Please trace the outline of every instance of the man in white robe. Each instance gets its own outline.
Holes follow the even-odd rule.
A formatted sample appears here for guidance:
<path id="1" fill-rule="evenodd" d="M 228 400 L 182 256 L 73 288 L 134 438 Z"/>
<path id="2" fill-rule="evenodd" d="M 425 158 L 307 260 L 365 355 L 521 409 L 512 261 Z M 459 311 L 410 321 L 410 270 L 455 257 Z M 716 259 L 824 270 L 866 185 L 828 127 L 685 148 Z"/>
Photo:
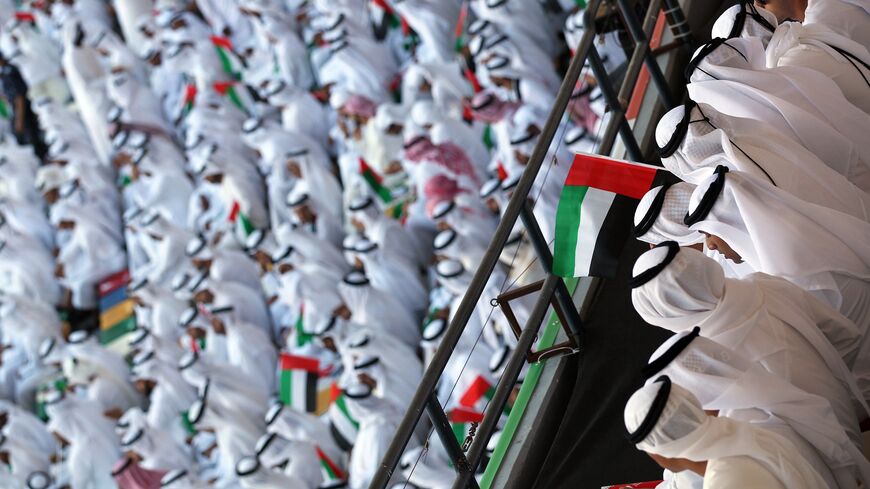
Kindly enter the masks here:
<path id="1" fill-rule="evenodd" d="M 837 487 L 857 487 L 857 479 L 865 480 L 870 473 L 870 464 L 862 454 L 861 447 L 854 444 L 840 425 L 827 400 L 801 390 L 764 370 L 762 366 L 751 362 L 744 356 L 709 339 L 697 335 L 701 329 L 697 328 L 692 331 L 679 333 L 670 338 L 654 352 L 643 372 L 648 384 L 661 375 L 666 375 L 691 392 L 698 398 L 705 410 L 717 410 L 721 416 L 754 423 L 772 430 L 791 440 L 805 457 L 817 467 L 815 459 L 825 465 L 816 469 L 821 475 L 830 470 Z"/>
<path id="2" fill-rule="evenodd" d="M 721 417 L 713 417 L 703 411 L 699 402 L 692 394 L 670 380 L 667 376 L 662 376 L 659 380 L 642 388 L 633 394 L 626 405 L 624 418 L 630 441 L 636 444 L 639 449 L 646 452 L 662 467 L 677 472 L 688 470 L 704 476 L 704 488 L 758 487 L 773 488 L 830 488 L 824 479 L 800 456 L 792 443 L 779 435 L 748 423 Z"/>
<path id="3" fill-rule="evenodd" d="M 760 363 L 768 371 L 789 381 L 797 387 L 830 400 L 838 419 L 853 440 L 859 440 L 858 424 L 869 417 L 863 389 L 857 385 L 856 380 L 865 376 L 863 364 L 865 355 L 858 350 L 860 338 L 854 325 L 785 280 L 756 273 L 742 280 L 726 279 L 719 265 L 696 250 L 680 248 L 673 242 L 667 242 L 640 256 L 635 265 L 632 282 L 632 301 L 640 316 L 649 323 L 677 332 L 698 326 L 703 335 L 731 348 L 744 352 L 751 361 Z M 852 370 L 857 364 L 858 370 L 853 374 Z"/>

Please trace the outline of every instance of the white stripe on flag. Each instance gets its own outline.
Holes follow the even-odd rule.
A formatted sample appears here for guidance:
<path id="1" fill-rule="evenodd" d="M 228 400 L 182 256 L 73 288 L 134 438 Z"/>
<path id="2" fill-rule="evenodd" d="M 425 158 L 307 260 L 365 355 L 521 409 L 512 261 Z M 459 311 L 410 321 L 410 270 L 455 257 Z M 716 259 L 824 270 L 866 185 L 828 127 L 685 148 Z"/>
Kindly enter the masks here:
<path id="1" fill-rule="evenodd" d="M 308 372 L 301 370 L 292 370 L 291 398 L 293 407 L 304 412 L 307 410 L 307 382 Z"/>
<path id="2" fill-rule="evenodd" d="M 589 276 L 594 251 L 598 235 L 615 197 L 614 193 L 590 187 L 583 198 L 579 223 L 574 277 Z"/>

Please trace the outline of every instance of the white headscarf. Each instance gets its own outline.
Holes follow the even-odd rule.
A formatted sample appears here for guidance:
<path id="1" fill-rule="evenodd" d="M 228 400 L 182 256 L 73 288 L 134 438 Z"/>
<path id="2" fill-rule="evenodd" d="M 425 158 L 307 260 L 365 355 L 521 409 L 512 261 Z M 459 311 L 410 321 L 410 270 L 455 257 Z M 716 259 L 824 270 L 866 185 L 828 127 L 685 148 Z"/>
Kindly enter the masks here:
<path id="1" fill-rule="evenodd" d="M 863 220 L 870 218 L 870 196 L 842 174 L 827 165 L 800 144 L 767 124 L 756 120 L 729 116 L 719 112 L 709 105 L 691 102 L 687 105 L 676 107 L 662 117 L 656 129 L 656 137 L 663 165 L 679 177 L 695 185 L 701 184 L 719 164 L 774 185 L 805 201 L 844 212 Z"/>
<path id="2" fill-rule="evenodd" d="M 98 405 L 89 401 L 71 398 L 66 398 L 57 403 L 46 405 L 46 411 L 49 417 L 48 429 L 59 434 L 72 444 L 66 460 L 70 470 L 71 484 L 77 487 L 113 487 L 114 483 L 111 474 L 113 464 L 120 458 L 121 453 L 117 437 L 112 424 L 108 419 L 102 416 L 102 411 Z"/>
<path id="3" fill-rule="evenodd" d="M 394 296 L 411 311 L 422 311 L 426 308 L 428 301 L 428 292 L 421 283 L 421 276 L 414 265 L 410 265 L 399 257 L 389 256 L 377 244 L 367 240 L 364 240 L 356 245 L 357 256 L 363 264 L 366 275 L 371 280 L 374 287 L 384 292 Z"/>
<path id="4" fill-rule="evenodd" d="M 705 410 L 718 410 L 720 416 L 750 421 L 754 419 L 753 411 L 761 410 L 772 416 L 771 421 L 782 420 L 815 448 L 844 487 L 854 487 L 856 475 L 865 481 L 870 472 L 870 464 L 845 432 L 833 412 L 830 402 L 819 396 L 810 394 L 771 374 L 736 351 L 725 347 L 705 337 L 696 337 L 694 332 L 682 332 L 672 337 L 653 353 L 644 372 L 648 384 L 660 375 L 665 375 L 694 394 Z"/>
<path id="5" fill-rule="evenodd" d="M 680 182 L 670 186 L 659 186 L 648 191 L 640 201 L 634 215 L 635 237 L 641 241 L 653 244 L 658 244 L 665 241 L 675 241 L 682 246 L 687 246 L 703 242 L 704 238 L 699 232 L 690 230 L 683 221 L 688 209 L 691 195 L 695 188 L 693 184 L 685 182 Z"/>
<path id="6" fill-rule="evenodd" d="M 332 460 L 341 460 L 343 456 L 342 450 L 336 445 L 335 440 L 330 432 L 328 424 L 313 415 L 286 407 L 280 404 L 276 404 L 266 413 L 267 433 L 275 433 L 284 438 L 290 440 L 310 441 L 314 443 Z"/>
<path id="7" fill-rule="evenodd" d="M 870 145 L 860 128 L 870 126 L 870 116 L 848 102 L 834 82 L 821 73 L 797 67 L 766 68 L 759 39 L 730 39 L 697 62 L 697 68 L 692 73 L 688 89 L 690 97 L 697 102 L 709 104 L 718 111 L 731 116 L 754 119 L 768 124 L 802 144 L 830 166 L 847 175 L 865 171 L 870 161 Z"/>
<path id="8" fill-rule="evenodd" d="M 734 37 L 753 38 L 760 38 L 764 46 L 767 46 L 773 33 L 777 26 L 778 22 L 775 15 L 764 9 L 758 9 L 751 1 L 741 1 L 740 3 L 729 8 L 715 21 L 711 31 L 711 38 L 730 38 Z M 742 29 L 738 32 L 733 32 L 738 23 L 742 23 Z"/>
<path id="9" fill-rule="evenodd" d="M 699 402 L 692 394 L 669 380 L 652 383 L 636 391 L 626 404 L 624 416 L 626 428 L 632 433 L 636 432 L 650 414 L 657 397 L 667 395 L 665 403 L 651 431 L 636 444 L 640 450 L 670 458 L 683 458 L 695 461 L 709 461 L 730 457 L 748 457 L 759 463 L 785 487 L 794 488 L 816 489 L 829 487 L 822 477 L 798 454 L 793 444 L 786 439 L 767 430 L 754 427 L 750 424 L 726 418 L 709 416 L 703 411 Z"/>
<path id="10" fill-rule="evenodd" d="M 342 283 L 338 285 L 339 293 L 348 307 L 352 312 L 352 320 L 375 330 L 391 331 L 398 338 L 410 345 L 415 345 L 419 341 L 420 335 L 418 322 L 408 309 L 394 297 L 371 287 L 366 277 L 357 272 L 352 272 Z"/>
<path id="11" fill-rule="evenodd" d="M 777 29 L 768 46 L 766 53 L 766 62 L 768 67 L 785 66 L 801 66 L 821 72 L 835 81 L 847 99 L 865 112 L 870 112 L 870 97 L 867 93 L 870 76 L 870 53 L 866 47 L 841 31 L 836 31 L 822 24 L 816 23 L 804 24 L 796 22 L 784 22 Z"/>
<path id="12" fill-rule="evenodd" d="M 841 318 L 838 325 L 827 325 L 825 320 L 816 321 L 826 310 L 829 318 L 836 318 L 836 314 L 798 288 L 781 279 L 756 273 L 743 280 L 726 279 L 720 265 L 696 250 L 678 247 L 671 242 L 643 254 L 635 264 L 632 301 L 639 315 L 649 323 L 677 332 L 698 326 L 703 335 L 733 349 L 744 352 L 752 361 L 760 363 L 769 371 L 790 381 L 797 387 L 829 399 L 841 423 L 850 433 L 856 434 L 856 422 L 867 417 L 865 397 L 839 351 L 831 343 L 837 343 L 851 359 L 857 345 L 858 333 L 854 326 Z M 806 368 L 797 369 L 798 362 Z"/>
<path id="13" fill-rule="evenodd" d="M 695 190 L 690 203 L 689 214 L 699 214 L 690 228 L 720 237 L 757 271 L 785 278 L 805 289 L 820 295 L 835 308 L 839 310 L 844 301 L 834 277 L 840 275 L 866 281 L 870 278 L 870 224 L 840 212 L 805 202 L 760 181 L 730 172 L 713 175 Z M 702 200 L 713 203 L 708 213 L 697 212 Z"/>

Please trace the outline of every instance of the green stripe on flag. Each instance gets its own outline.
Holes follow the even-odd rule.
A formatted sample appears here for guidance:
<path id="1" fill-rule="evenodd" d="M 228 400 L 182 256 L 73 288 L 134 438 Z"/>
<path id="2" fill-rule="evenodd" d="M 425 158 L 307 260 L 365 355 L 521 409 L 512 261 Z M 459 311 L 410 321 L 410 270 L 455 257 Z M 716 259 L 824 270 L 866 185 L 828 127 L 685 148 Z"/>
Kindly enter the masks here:
<path id="1" fill-rule="evenodd" d="M 281 372 L 280 381 L 279 398 L 283 405 L 291 405 L 292 403 L 291 395 L 292 385 L 292 379 L 293 375 L 292 371 L 288 370 L 282 370 Z"/>
<path id="2" fill-rule="evenodd" d="M 0 117 L 6 119 L 10 118 L 11 114 L 9 110 L 8 106 L 4 100 L 0 100 Z"/>
<path id="3" fill-rule="evenodd" d="M 240 213 L 238 217 L 238 222 L 241 230 L 245 236 L 250 235 L 255 229 L 255 228 L 249 219 L 244 213 Z"/>
<path id="4" fill-rule="evenodd" d="M 300 313 L 294 327 L 297 341 L 296 342 L 298 347 L 300 347 L 310 343 L 313 341 L 314 335 L 305 331 L 303 324 L 303 315 Z"/>
<path id="5" fill-rule="evenodd" d="M 363 172 L 362 176 L 366 181 L 375 193 L 380 197 L 383 202 L 388 203 L 393 199 L 391 192 L 377 180 L 376 176 L 369 172 Z"/>
<path id="6" fill-rule="evenodd" d="M 582 204 L 589 187 L 583 186 L 570 186 L 566 185 L 563 189 L 557 209 L 556 218 L 556 227 L 554 251 L 553 274 L 563 277 L 574 277 L 576 250 L 578 242 L 578 235 L 577 231 L 580 225 Z"/>
<path id="7" fill-rule="evenodd" d="M 100 331 L 100 340 L 101 344 L 106 345 L 115 341 L 122 337 L 126 334 L 133 331 L 136 327 L 136 321 L 135 316 L 131 316 L 126 319 L 104 330 Z"/>
<path id="8" fill-rule="evenodd" d="M 181 420 L 182 424 L 186 431 L 190 435 L 194 435 L 198 432 L 189 418 L 189 411 L 183 411 L 181 414 Z"/>
<path id="9" fill-rule="evenodd" d="M 358 430 L 360 426 L 358 421 L 352 416 L 346 404 L 344 395 L 341 395 L 336 399 L 335 404 L 341 412 L 351 424 L 354 428 Z"/>
<path id="10" fill-rule="evenodd" d="M 466 437 L 467 427 L 466 423 L 450 423 L 455 436 L 461 447 L 464 442 Z"/>
<path id="11" fill-rule="evenodd" d="M 483 142 L 485 146 L 488 150 L 492 150 L 495 146 L 495 142 L 493 136 L 492 126 L 488 124 L 485 127 L 483 135 Z"/>
<path id="12" fill-rule="evenodd" d="M 225 52 L 224 48 L 219 47 L 215 46 L 216 51 L 224 72 L 229 75 L 238 80 L 239 75 L 234 69 L 233 63 L 229 55 Z"/>
<path id="13" fill-rule="evenodd" d="M 227 91 L 227 94 L 232 103 L 238 107 L 241 111 L 247 111 L 241 99 L 233 86 L 230 86 Z"/>

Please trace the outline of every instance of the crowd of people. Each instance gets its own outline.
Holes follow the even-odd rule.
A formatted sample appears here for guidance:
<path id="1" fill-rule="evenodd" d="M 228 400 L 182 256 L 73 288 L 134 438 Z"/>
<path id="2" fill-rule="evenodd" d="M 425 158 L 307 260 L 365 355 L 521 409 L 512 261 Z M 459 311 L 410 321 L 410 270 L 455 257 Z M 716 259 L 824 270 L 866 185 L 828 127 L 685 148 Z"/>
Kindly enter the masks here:
<path id="1" fill-rule="evenodd" d="M 470 0 L 1 0 L 0 5 L 0 72 L 6 103 L 0 112 L 8 121 L 0 142 L 0 405 L 0 486 L 10 489 L 220 488 L 366 488 L 465 290 L 538 139 L 562 78 L 561 70 L 583 31 L 583 12 L 574 1 Z M 506 318 L 489 302 L 510 285 L 531 283 L 543 273 L 519 224 L 442 379 L 438 394 L 461 444 L 472 421 L 479 420 L 516 339 Z M 591 151 L 606 108 L 593 79 L 583 77 L 533 190 L 535 215 L 550 240 L 558 195 L 574 151 Z M 400 488 L 442 488 L 451 483 L 455 469 L 437 437 L 422 425 L 393 478 Z M 107 279 L 130 276 L 125 291 L 137 328 L 119 339 L 105 333 Z M 595 38 L 609 71 L 627 59 L 618 32 Z M 529 306 L 521 301 L 513 308 L 522 319 Z"/>
<path id="2" fill-rule="evenodd" d="M 870 429 L 870 349 L 870 208 L 868 204 L 870 152 L 870 3 L 860 0 L 758 1 L 729 8 L 713 25 L 712 41 L 697 50 L 685 73 L 689 102 L 668 112 L 658 123 L 656 137 L 663 163 L 681 182 L 649 190 L 635 213 L 635 236 L 652 246 L 634 264 L 631 282 L 633 307 L 646 322 L 677 333 L 654 352 L 643 372 L 645 383 L 627 402 L 623 416 L 629 440 L 665 469 L 663 488 L 853 488 L 870 486 L 870 465 L 862 432 Z"/>

